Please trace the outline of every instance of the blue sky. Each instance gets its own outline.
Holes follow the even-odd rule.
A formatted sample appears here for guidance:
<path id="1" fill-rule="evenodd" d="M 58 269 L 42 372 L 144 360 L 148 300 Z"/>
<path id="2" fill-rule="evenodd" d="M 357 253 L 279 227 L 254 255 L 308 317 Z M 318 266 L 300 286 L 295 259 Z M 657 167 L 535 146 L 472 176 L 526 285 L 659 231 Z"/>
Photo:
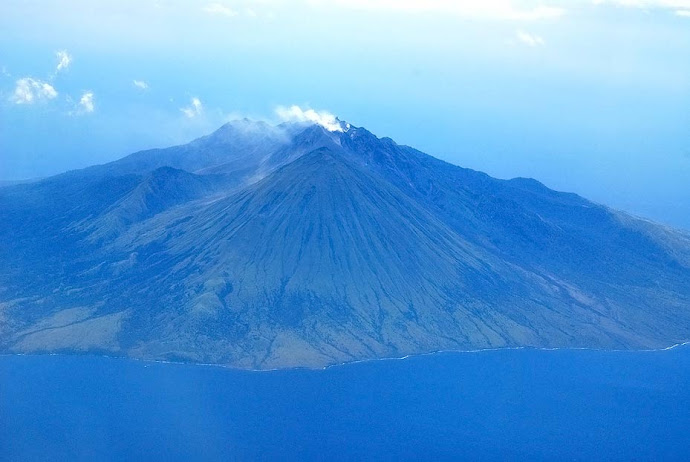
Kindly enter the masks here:
<path id="1" fill-rule="evenodd" d="M 211 131 L 230 118 L 247 117 L 277 121 L 276 107 L 294 105 L 330 112 L 351 123 L 449 161 L 503 178 L 531 176 L 556 189 L 578 192 L 590 199 L 690 230 L 690 0 L 576 0 L 556 2 L 489 0 L 478 2 L 439 0 L 317 0 L 135 1 L 121 0 L 48 2 L 3 0 L 0 6 L 0 176 L 4 180 L 44 176 L 117 158 L 137 150 L 181 143 Z"/>

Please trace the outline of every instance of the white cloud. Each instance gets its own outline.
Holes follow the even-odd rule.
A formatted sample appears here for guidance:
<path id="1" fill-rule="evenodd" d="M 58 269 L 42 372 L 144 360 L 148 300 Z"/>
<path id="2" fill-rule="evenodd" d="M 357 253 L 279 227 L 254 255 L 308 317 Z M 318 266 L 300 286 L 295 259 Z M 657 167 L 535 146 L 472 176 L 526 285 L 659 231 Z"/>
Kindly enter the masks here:
<path id="1" fill-rule="evenodd" d="M 416 13 L 436 13 L 449 14 L 472 19 L 487 20 L 532 21 L 558 18 L 566 14 L 568 8 L 575 8 L 579 9 L 588 4 L 601 5 L 611 5 L 621 7 L 647 9 L 663 9 L 673 11 L 690 11 L 690 0 L 510 0 L 358 0 L 309 0 L 310 4 L 324 7 L 331 6 L 366 10 L 393 11 Z"/>
<path id="2" fill-rule="evenodd" d="M 330 131 L 344 131 L 340 123 L 334 115 L 326 111 L 316 111 L 312 109 L 308 109 L 304 110 L 295 104 L 287 108 L 283 106 L 279 106 L 274 110 L 279 118 L 284 121 L 301 122 L 311 122 L 320 125 Z"/>
<path id="3" fill-rule="evenodd" d="M 496 20 L 537 20 L 559 18 L 567 12 L 564 8 L 554 6 L 527 4 L 523 1 L 517 0 L 485 0 L 481 1 L 473 0 L 312 0 L 316 5 L 333 4 L 341 7 L 372 10 L 405 11 L 414 13 L 427 12 L 436 12 L 470 18 Z"/>
<path id="4" fill-rule="evenodd" d="M 90 91 L 85 91 L 80 99 L 79 104 L 81 111 L 86 113 L 90 113 L 94 112 L 95 107 L 94 106 L 94 94 Z"/>
<path id="5" fill-rule="evenodd" d="M 622 7 L 649 9 L 685 10 L 690 10 L 690 0 L 593 0 L 593 4 L 600 5 L 608 4 Z"/>
<path id="6" fill-rule="evenodd" d="M 142 90 L 146 90 L 150 87 L 149 86 L 145 81 L 135 79 L 134 81 L 133 79 L 133 85 L 138 88 Z"/>
<path id="7" fill-rule="evenodd" d="M 1 72 L 3 76 L 12 78 L 12 76 L 9 72 L 6 66 L 3 65 L 0 72 Z"/>
<path id="8" fill-rule="evenodd" d="M 56 98 L 58 94 L 54 87 L 48 83 L 40 80 L 28 77 L 17 80 L 15 89 L 11 98 L 12 101 L 17 104 L 31 104 L 42 101 L 50 100 Z"/>
<path id="9" fill-rule="evenodd" d="M 190 102 L 190 106 L 180 108 L 180 110 L 185 116 L 189 118 L 193 118 L 199 115 L 203 112 L 203 106 L 201 102 L 197 97 L 193 97 Z"/>
<path id="10" fill-rule="evenodd" d="M 72 60 L 72 57 L 66 50 L 56 51 L 56 55 L 58 62 L 55 73 L 58 73 L 69 68 Z"/>
<path id="11" fill-rule="evenodd" d="M 517 30 L 516 35 L 517 39 L 522 43 L 531 47 L 544 46 L 545 42 L 542 37 L 521 30 Z"/>
<path id="12" fill-rule="evenodd" d="M 690 17 L 690 10 L 676 10 L 675 13 L 676 16 L 683 17 Z"/>
<path id="13" fill-rule="evenodd" d="M 227 17 L 232 17 L 237 16 L 238 12 L 220 3 L 212 3 L 207 5 L 203 9 L 206 13 L 226 16 Z"/>

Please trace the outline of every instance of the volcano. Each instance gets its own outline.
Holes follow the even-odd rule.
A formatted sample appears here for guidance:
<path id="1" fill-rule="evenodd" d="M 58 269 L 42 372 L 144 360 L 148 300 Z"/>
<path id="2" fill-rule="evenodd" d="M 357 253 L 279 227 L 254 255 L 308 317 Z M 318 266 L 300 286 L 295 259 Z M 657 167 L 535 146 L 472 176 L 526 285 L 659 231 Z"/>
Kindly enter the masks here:
<path id="1" fill-rule="evenodd" d="M 146 359 L 220 364 L 247 369 L 310 367 L 447 350 L 529 347 L 536 348 L 659 349 L 690 339 L 690 235 L 592 202 L 574 194 L 554 191 L 531 179 L 501 180 L 445 162 L 342 121 L 329 127 L 306 123 L 269 124 L 245 119 L 228 123 L 215 132 L 182 146 L 138 152 L 112 163 L 66 173 L 36 182 L 0 187 L 0 351 L 8 353 L 101 353 Z"/>

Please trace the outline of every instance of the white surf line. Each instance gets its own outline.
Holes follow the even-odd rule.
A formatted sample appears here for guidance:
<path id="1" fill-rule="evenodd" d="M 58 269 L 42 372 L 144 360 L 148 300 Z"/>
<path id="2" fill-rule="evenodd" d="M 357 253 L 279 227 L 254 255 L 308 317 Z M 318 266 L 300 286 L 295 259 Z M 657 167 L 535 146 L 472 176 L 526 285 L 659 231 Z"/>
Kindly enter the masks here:
<path id="1" fill-rule="evenodd" d="M 608 353 L 642 353 L 647 352 L 651 353 L 669 351 L 681 347 L 690 345 L 690 340 L 662 348 L 652 349 L 609 349 L 578 347 L 558 347 L 546 348 L 517 346 L 513 347 L 502 347 L 467 350 L 439 350 L 423 353 L 413 353 L 398 357 L 371 358 L 349 361 L 318 367 L 310 367 L 306 366 L 262 369 L 247 369 L 225 364 L 209 363 L 200 363 L 153 359 L 97 354 L 41 353 L 8 353 L 0 354 L 0 357 L 23 356 L 31 357 L 50 356 L 104 358 L 119 360 L 126 360 L 144 363 L 179 365 L 199 367 L 210 367 L 243 372 L 249 372 L 302 371 L 318 371 L 350 365 L 378 361 L 398 361 L 439 354 L 474 354 L 488 352 L 494 352 L 518 350 L 543 351 L 586 351 Z"/>
<path id="2" fill-rule="evenodd" d="M 132 361 L 137 362 L 149 364 L 166 364 L 183 366 L 202 367 L 208 367 L 234 371 L 252 373 L 256 372 L 297 371 L 301 370 L 312 371 L 318 371 L 326 368 L 301 366 L 279 368 L 261 369 L 255 369 L 243 368 L 226 364 L 214 363 L 190 362 L 167 360 L 141 358 L 126 356 L 118 356 L 105 354 L 85 353 L 80 354 L 64 353 L 56 353 L 0 353 L 0 358 L 17 356 L 37 358 L 47 356 L 55 356 L 71 358 L 105 358 L 112 360 Z"/>
<path id="3" fill-rule="evenodd" d="M 664 348 L 648 349 L 609 349 L 578 347 L 553 347 L 549 348 L 543 347 L 526 347 L 522 346 L 512 347 L 502 347 L 467 350 L 456 350 L 452 349 L 446 350 L 440 350 L 424 353 L 414 353 L 399 357 L 373 358 L 349 361 L 325 366 L 320 369 L 325 370 L 330 368 L 375 361 L 390 361 L 403 360 L 438 354 L 472 354 L 488 352 L 519 350 L 544 351 L 587 351 L 607 353 L 607 352 L 618 353 L 627 353 L 660 352 L 672 350 L 679 347 L 690 345 L 690 340 L 685 342 L 677 343 Z"/>

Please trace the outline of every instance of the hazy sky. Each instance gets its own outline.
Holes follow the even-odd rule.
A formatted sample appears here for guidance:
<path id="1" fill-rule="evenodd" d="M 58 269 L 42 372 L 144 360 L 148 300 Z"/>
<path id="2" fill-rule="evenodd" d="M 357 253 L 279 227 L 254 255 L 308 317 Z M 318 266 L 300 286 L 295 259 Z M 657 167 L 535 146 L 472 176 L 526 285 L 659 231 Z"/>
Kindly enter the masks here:
<path id="1" fill-rule="evenodd" d="M 533 176 L 553 188 L 577 192 L 593 200 L 690 230 L 690 0 L 576 0 L 556 2 L 489 0 L 478 2 L 440 0 L 152 1 L 66 1 L 56 2 L 1 0 L 0 15 L 0 180 L 44 176 L 96 163 L 103 163 L 140 149 L 181 143 L 213 130 L 230 118 L 246 116 L 276 121 L 276 107 L 294 105 L 328 111 L 349 122 L 454 163 L 502 177 Z"/>

